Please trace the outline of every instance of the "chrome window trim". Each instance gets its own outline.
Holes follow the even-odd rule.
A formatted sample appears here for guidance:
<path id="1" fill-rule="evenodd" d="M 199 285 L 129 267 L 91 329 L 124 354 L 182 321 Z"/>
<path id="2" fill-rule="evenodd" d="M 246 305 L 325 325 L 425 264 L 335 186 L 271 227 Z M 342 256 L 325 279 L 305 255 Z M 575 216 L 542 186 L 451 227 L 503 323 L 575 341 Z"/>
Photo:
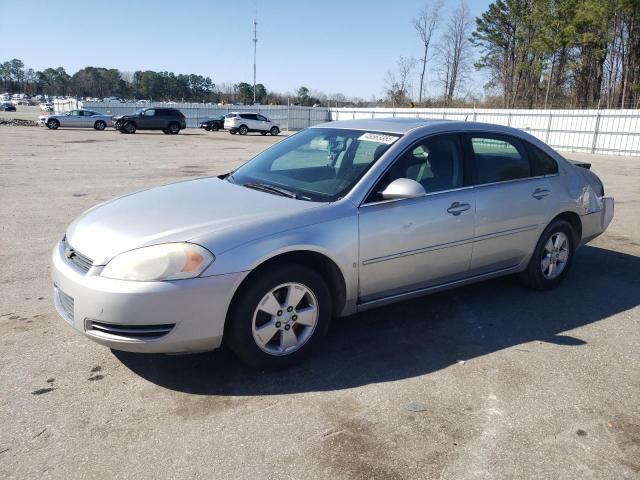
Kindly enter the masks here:
<path id="1" fill-rule="evenodd" d="M 542 175 L 526 177 L 502 181 L 486 183 L 475 184 L 474 187 L 479 187 L 477 188 L 488 186 L 500 185 L 512 183 L 517 183 L 526 181 L 546 178 L 548 176 Z"/>

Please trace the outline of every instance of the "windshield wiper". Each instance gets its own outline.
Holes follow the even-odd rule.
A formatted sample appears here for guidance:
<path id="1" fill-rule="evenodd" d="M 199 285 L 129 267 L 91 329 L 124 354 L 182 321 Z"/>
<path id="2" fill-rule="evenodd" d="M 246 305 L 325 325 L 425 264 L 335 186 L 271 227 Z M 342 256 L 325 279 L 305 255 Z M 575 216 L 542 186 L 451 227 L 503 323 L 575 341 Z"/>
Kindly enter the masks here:
<path id="1" fill-rule="evenodd" d="M 246 183 L 242 186 L 253 189 L 276 194 L 287 197 L 297 199 L 299 198 L 297 194 L 289 190 L 274 186 L 261 183 Z"/>

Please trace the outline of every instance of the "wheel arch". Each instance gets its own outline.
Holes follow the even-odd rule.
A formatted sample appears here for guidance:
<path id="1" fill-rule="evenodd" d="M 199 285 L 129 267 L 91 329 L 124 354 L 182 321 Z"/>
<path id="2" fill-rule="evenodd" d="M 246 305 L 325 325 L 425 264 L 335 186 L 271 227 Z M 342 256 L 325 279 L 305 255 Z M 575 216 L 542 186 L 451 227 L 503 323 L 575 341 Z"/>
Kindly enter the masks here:
<path id="1" fill-rule="evenodd" d="M 554 221 L 559 219 L 567 221 L 572 227 L 575 233 L 576 237 L 576 245 L 580 244 L 582 237 L 582 222 L 579 215 L 577 213 L 570 211 L 564 211 L 553 218 L 549 223 L 550 224 Z"/>
<path id="2" fill-rule="evenodd" d="M 338 316 L 342 311 L 346 303 L 347 295 L 347 287 L 344 275 L 337 263 L 328 256 L 318 251 L 303 249 L 298 249 L 279 253 L 262 261 L 256 266 L 251 271 L 239 284 L 234 294 L 228 310 L 227 317 L 232 310 L 235 303 L 239 300 L 241 291 L 245 285 L 258 275 L 267 270 L 284 265 L 298 265 L 308 267 L 319 273 L 325 281 L 332 295 L 333 303 L 333 315 Z"/>

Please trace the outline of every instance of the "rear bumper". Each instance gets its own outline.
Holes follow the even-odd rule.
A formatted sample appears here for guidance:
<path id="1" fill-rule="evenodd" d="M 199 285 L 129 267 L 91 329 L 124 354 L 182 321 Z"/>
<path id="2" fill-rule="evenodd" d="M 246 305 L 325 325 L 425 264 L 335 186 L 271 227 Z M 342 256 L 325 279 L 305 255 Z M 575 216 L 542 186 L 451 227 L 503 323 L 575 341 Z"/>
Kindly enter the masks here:
<path id="1" fill-rule="evenodd" d="M 596 212 L 581 216 L 582 228 L 582 233 L 581 246 L 592 240 L 604 232 L 611 222 L 613 220 L 615 207 L 615 202 L 613 197 L 602 197 L 601 202 L 601 209 Z"/>
<path id="2" fill-rule="evenodd" d="M 117 350 L 153 353 L 181 353 L 210 350 L 219 347 L 223 337 L 225 318 L 235 290 L 244 277 L 245 273 L 237 273 L 169 282 L 141 282 L 107 279 L 98 275 L 99 267 L 92 267 L 86 274 L 65 259 L 61 244 L 57 244 L 52 253 L 52 277 L 54 285 L 55 307 L 61 317 L 75 329 L 98 343 Z M 157 336 L 148 334 L 161 327 L 169 331 Z M 107 330 L 100 330 L 106 324 Z M 131 332 L 144 332 L 139 335 Z M 96 322 L 100 328 L 95 328 Z"/>

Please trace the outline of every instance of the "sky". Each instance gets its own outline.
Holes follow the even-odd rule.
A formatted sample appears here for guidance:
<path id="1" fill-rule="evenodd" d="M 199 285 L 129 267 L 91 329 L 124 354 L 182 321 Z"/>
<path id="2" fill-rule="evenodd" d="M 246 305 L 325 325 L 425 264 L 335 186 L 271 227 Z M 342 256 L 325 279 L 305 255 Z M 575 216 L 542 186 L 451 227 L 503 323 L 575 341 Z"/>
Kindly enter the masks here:
<path id="1" fill-rule="evenodd" d="M 411 24 L 412 19 L 430 0 L 324 0 L 310 1 L 270 0 L 223 1 L 215 0 L 182 0 L 176 1 L 126 0 L 92 1 L 84 0 L 0 0 L 0 15 L 11 20 L 0 24 L 0 61 L 18 58 L 34 70 L 62 66 L 70 73 L 86 66 L 117 68 L 123 71 L 148 70 L 198 74 L 211 77 L 215 83 L 253 81 L 253 59 L 252 24 L 255 13 L 258 21 L 257 80 L 270 90 L 280 92 L 295 91 L 300 85 L 329 94 L 336 93 L 368 99 L 383 96 L 385 71 L 392 69 L 399 55 L 421 57 L 421 45 Z M 490 0 L 467 0 L 473 19 L 487 9 Z M 482 93 L 482 75 L 473 74 L 467 83 L 471 90 Z M 445 0 L 443 17 L 447 18 L 459 0 Z M 436 92 L 435 72 L 428 70 L 429 91 Z"/>

